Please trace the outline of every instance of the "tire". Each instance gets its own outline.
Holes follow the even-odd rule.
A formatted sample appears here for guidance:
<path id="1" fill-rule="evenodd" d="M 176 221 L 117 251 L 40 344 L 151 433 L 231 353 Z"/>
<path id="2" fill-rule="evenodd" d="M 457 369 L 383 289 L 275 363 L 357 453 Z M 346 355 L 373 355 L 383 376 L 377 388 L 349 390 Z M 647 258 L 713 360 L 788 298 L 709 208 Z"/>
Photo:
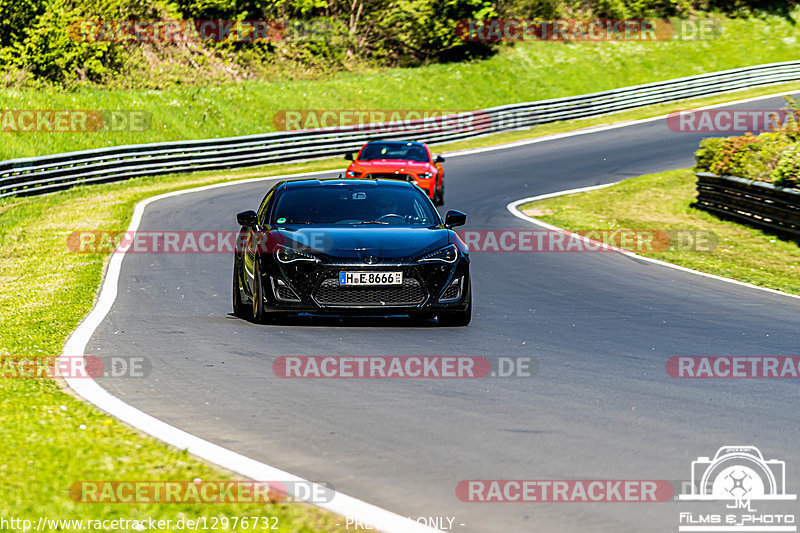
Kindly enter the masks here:
<path id="1" fill-rule="evenodd" d="M 445 201 L 444 200 L 444 176 L 442 176 L 441 181 L 441 185 L 440 190 L 436 194 L 437 200 L 434 204 L 438 206 L 444 205 Z"/>
<path id="2" fill-rule="evenodd" d="M 241 296 L 241 286 L 238 274 L 238 264 L 236 259 L 234 259 L 233 278 L 232 292 L 233 314 L 238 317 L 243 318 L 250 318 L 251 314 L 251 310 L 250 307 L 243 303 Z"/>
<path id="3" fill-rule="evenodd" d="M 260 269 L 258 265 L 258 261 L 256 261 L 254 271 L 253 293 L 252 304 L 252 320 L 256 323 L 262 323 L 266 322 L 266 314 L 264 311 L 263 290 Z"/>
<path id="4" fill-rule="evenodd" d="M 471 322 L 472 308 L 472 302 L 471 285 L 468 294 L 468 302 L 467 307 L 464 311 L 448 312 L 439 313 L 438 318 L 438 322 L 439 326 L 452 327 L 462 327 L 467 326 Z"/>

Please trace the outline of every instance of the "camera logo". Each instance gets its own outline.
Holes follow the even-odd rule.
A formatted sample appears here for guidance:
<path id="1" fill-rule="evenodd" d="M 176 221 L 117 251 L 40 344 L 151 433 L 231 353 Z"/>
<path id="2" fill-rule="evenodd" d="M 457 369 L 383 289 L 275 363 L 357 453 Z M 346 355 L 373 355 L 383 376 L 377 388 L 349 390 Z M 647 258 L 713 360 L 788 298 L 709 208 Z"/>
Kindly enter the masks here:
<path id="1" fill-rule="evenodd" d="M 777 501 L 796 500 L 796 494 L 787 494 L 785 482 L 785 462 L 774 459 L 765 460 L 759 449 L 753 446 L 722 446 L 716 453 L 713 459 L 699 457 L 691 464 L 691 494 L 680 494 L 679 499 L 685 501 L 695 501 L 693 509 L 679 512 L 679 532 L 691 532 L 707 531 L 735 533 L 745 532 L 797 532 L 797 516 L 789 509 L 782 509 L 787 504 L 771 503 L 762 512 L 752 506 L 754 501 Z M 710 502 L 725 502 L 724 507 Z"/>
<path id="2" fill-rule="evenodd" d="M 785 481 L 785 462 L 774 459 L 765 460 L 759 449 L 753 446 L 722 446 L 713 458 L 701 457 L 691 463 L 691 481 L 692 493 L 679 495 L 680 500 L 796 500 L 796 494 L 786 494 Z"/>

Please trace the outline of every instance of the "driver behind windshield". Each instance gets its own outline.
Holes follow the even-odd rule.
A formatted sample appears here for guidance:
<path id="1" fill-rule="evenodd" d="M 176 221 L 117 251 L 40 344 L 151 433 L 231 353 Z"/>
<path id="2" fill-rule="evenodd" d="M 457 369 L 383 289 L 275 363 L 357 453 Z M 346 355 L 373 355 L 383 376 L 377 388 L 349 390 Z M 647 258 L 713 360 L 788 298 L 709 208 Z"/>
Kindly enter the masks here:
<path id="1" fill-rule="evenodd" d="M 418 162 L 427 162 L 428 158 L 426 150 L 420 145 L 413 143 L 394 143 L 374 142 L 366 145 L 359 157 L 360 161 L 385 160 L 400 160 Z"/>
<path id="2" fill-rule="evenodd" d="M 423 193 L 411 189 L 399 190 L 394 187 L 390 189 L 350 187 L 346 188 L 333 185 L 328 187 L 300 188 L 287 190 L 283 192 L 278 200 L 273 216 L 277 224 L 349 224 L 369 222 L 381 222 L 392 224 L 430 225 L 436 221 L 435 213 Z"/>

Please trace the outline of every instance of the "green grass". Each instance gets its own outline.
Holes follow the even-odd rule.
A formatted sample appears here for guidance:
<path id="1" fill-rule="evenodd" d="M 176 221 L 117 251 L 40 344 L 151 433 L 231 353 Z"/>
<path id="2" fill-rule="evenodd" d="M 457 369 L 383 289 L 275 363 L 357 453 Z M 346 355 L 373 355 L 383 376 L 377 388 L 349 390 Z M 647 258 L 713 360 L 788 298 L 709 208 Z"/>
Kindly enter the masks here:
<path id="1" fill-rule="evenodd" d="M 1 132 L 0 160 L 121 144 L 253 134 L 273 130 L 272 116 L 278 111 L 290 109 L 383 109 L 468 110 L 503 104 L 578 94 L 718 70 L 798 58 L 797 45 L 800 29 L 780 17 L 768 16 L 763 19 L 725 20 L 720 39 L 704 41 L 569 43 L 529 42 L 506 48 L 488 60 L 451 64 L 439 64 L 416 68 L 338 74 L 328 79 L 273 82 L 250 82 L 220 87 L 191 87 L 167 90 L 105 90 L 84 88 L 70 94 L 34 89 L 10 89 L 0 93 L 0 106 L 7 109 L 84 109 L 145 111 L 152 117 L 150 128 L 143 132 L 43 133 Z"/>
<path id="2" fill-rule="evenodd" d="M 800 248 L 797 244 L 731 221 L 720 220 L 712 214 L 690 207 L 696 196 L 696 179 L 691 169 L 682 169 L 637 177 L 607 188 L 532 202 L 521 206 L 522 211 L 548 223 L 573 231 L 598 229 L 669 230 L 712 231 L 717 237 L 717 246 L 711 251 L 695 251 L 677 246 L 656 252 L 635 250 L 637 253 L 693 269 L 794 294 L 800 294 Z"/>
<path id="3" fill-rule="evenodd" d="M 229 479 L 229 475 L 113 421 L 61 389 L 57 382 L 37 380 L 0 380 L 1 430 L 4 445 L 0 452 L 0 466 L 4 481 L 0 494 L 0 517 L 36 518 L 41 514 L 53 518 L 174 518 L 181 513 L 189 518 L 245 515 L 278 516 L 282 531 L 338 531 L 333 516 L 303 505 L 246 506 L 188 505 L 89 505 L 72 502 L 65 491 L 76 480 L 130 479 L 153 480 Z M 92 307 L 107 256 L 69 254 L 64 238 L 75 229 L 126 229 L 135 203 L 147 197 L 169 191 L 235 179 L 301 171 L 342 168 L 345 162 L 338 158 L 297 165 L 272 166 L 224 173 L 215 172 L 134 179 L 125 182 L 76 188 L 45 197 L 0 199 L 0 351 L 0 355 L 31 356 L 52 356 L 59 353 L 67 336 Z M 441 150 L 500 143 L 614 121 L 641 118 L 699 105 L 799 88 L 799 83 L 677 103 L 652 106 L 592 119 L 554 123 L 528 131 L 514 132 L 439 146 Z M 18 108 L 86 108 L 93 95 L 87 92 L 70 95 L 38 95 L 39 100 L 25 100 Z M 256 123 L 240 112 L 241 130 L 231 130 L 231 124 L 219 124 L 215 133 L 186 126 L 181 131 L 163 127 L 165 138 L 202 137 L 253 132 L 246 129 Z M 104 96 L 119 98 L 117 108 L 133 107 L 126 99 L 137 93 L 140 105 L 156 109 L 166 93 L 154 93 L 153 104 L 144 93 L 104 92 Z M 247 91 L 246 86 L 217 89 L 194 89 L 197 95 L 212 94 L 221 97 L 217 104 L 233 105 L 237 91 Z M 429 67 L 443 72 L 473 69 L 484 64 Z M 193 115 L 198 104 L 182 108 L 176 103 L 174 117 Z M 402 107 L 364 100 L 362 107 Z M 111 143 L 162 139 L 140 138 L 121 140 L 109 136 Z M 67 143 L 69 138 L 53 135 L 46 142 Z M 53 146 L 52 152 L 85 147 L 68 144 L 69 148 Z M 622 82 L 617 85 L 650 81 L 645 77 Z M 430 99 L 436 90 L 419 94 L 419 100 Z M 528 93 L 522 100 L 554 95 Z M 316 95 L 335 79 L 309 91 Z M 489 61 L 503 62 L 518 50 Z M 472 106 L 481 107 L 499 102 L 491 99 Z M 7 135 L 7 140 L 26 140 L 22 135 Z M 607 87 L 602 85 L 574 91 L 586 92 Z M 406 75 L 417 71 L 399 71 L 389 77 Z M 756 57 L 753 63 L 778 59 Z M 460 96 L 445 91 L 447 98 Z M 94 107 L 111 108 L 102 102 Z M 707 70 L 739 65 L 722 65 Z"/>
<path id="4" fill-rule="evenodd" d="M 68 495 L 69 486 L 75 481 L 120 480 L 175 481 L 240 479 L 122 425 L 65 391 L 56 381 L 37 379 L 0 379 L 0 488 L 0 517 L 37 520 L 40 515 L 53 519 L 177 519 L 181 514 L 189 518 L 221 516 L 276 516 L 282 532 L 341 532 L 335 516 L 305 504 L 163 504 L 111 505 L 75 503 Z M 101 254 L 76 254 L 68 251 L 65 238 L 74 229 L 127 228 L 135 202 L 156 194 L 190 186 L 273 173 L 311 169 L 307 164 L 237 172 L 229 175 L 203 174 L 137 179 L 115 184 L 77 188 L 46 197 L 4 200 L 0 207 L 0 356 L 57 356 L 67 337 L 92 307 L 107 257 Z M 334 165 L 330 162 L 314 164 L 314 170 Z"/>

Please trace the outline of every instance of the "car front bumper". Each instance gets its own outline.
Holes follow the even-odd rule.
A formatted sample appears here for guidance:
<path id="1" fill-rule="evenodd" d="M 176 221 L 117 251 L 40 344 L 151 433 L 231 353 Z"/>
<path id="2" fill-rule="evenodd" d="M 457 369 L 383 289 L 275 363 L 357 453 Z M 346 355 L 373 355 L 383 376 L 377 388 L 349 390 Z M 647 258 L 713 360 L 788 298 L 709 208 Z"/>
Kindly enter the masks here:
<path id="1" fill-rule="evenodd" d="M 266 312 L 342 314 L 407 314 L 465 310 L 468 304 L 470 291 L 469 260 L 461 256 L 457 261 L 451 264 L 441 263 L 405 263 L 372 265 L 357 263 L 325 264 L 302 262 L 283 264 L 273 260 L 265 261 L 261 282 L 265 301 L 264 306 Z M 403 272 L 403 285 L 369 286 L 339 286 L 339 275 L 341 271 L 378 272 Z"/>

